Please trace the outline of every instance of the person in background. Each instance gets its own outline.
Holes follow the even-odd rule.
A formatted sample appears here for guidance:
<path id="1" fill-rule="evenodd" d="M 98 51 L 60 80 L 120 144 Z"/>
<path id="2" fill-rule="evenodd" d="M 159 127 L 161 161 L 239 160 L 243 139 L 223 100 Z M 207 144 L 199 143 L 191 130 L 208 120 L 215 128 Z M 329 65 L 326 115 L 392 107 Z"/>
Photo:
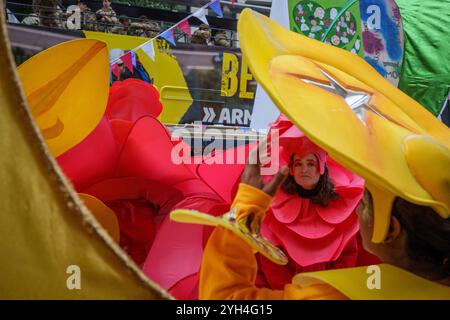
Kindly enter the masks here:
<path id="1" fill-rule="evenodd" d="M 231 46 L 231 42 L 229 41 L 225 30 L 218 30 L 215 35 L 214 38 L 214 45 L 218 46 L 227 47 L 227 48 Z"/>
<path id="2" fill-rule="evenodd" d="M 190 42 L 196 44 L 201 44 L 208 45 L 211 40 L 211 30 L 208 24 L 201 24 L 200 26 L 193 34 Z"/>
<path id="3" fill-rule="evenodd" d="M 269 125 L 269 137 L 279 134 L 279 146 L 278 150 L 280 165 L 288 165 L 290 170 L 288 176 L 274 198 L 261 224 L 261 235 L 281 249 L 289 259 L 288 264 L 283 266 L 274 263 L 262 255 L 257 254 L 258 266 L 257 286 L 273 289 L 282 289 L 297 273 L 353 267 L 356 265 L 359 253 L 357 239 L 359 229 L 357 216 L 355 210 L 363 195 L 364 180 L 360 177 L 339 165 L 323 150 L 306 137 L 283 113 L 275 122 Z"/>
<path id="4" fill-rule="evenodd" d="M 145 15 L 141 15 L 143 16 L 140 16 L 138 21 L 136 22 L 131 23 L 130 28 L 130 35 L 134 35 L 135 36 L 153 38 L 157 36 L 160 32 L 160 28 L 158 24 L 154 21 L 150 21 Z"/>
<path id="5" fill-rule="evenodd" d="M 103 7 L 96 12 L 97 19 L 98 23 L 98 30 L 101 31 L 106 32 L 110 31 L 113 26 L 118 23 L 118 18 L 117 20 L 116 12 L 112 9 L 110 0 L 103 0 Z"/>
<path id="6" fill-rule="evenodd" d="M 33 10 L 37 15 L 39 17 L 40 25 L 48 27 L 57 28 L 61 26 L 59 15 L 59 10 L 58 6 L 59 2 L 58 0 L 33 0 Z"/>
<path id="7" fill-rule="evenodd" d="M 92 31 L 96 31 L 97 27 L 96 18 L 96 14 L 93 12 L 91 10 L 88 6 L 85 1 L 83 1 L 77 0 L 77 4 L 80 9 L 81 17 L 81 26 L 83 30 Z"/>
<path id="8" fill-rule="evenodd" d="M 112 27 L 111 32 L 112 33 L 118 34 L 125 35 L 129 34 L 130 20 L 129 18 L 123 15 L 122 15 L 118 17 L 119 22 L 116 26 Z"/>
<path id="9" fill-rule="evenodd" d="M 110 60 L 118 59 L 112 68 L 111 80 L 111 84 L 118 81 L 123 81 L 131 78 L 138 79 L 153 85 L 153 79 L 151 78 L 141 62 L 138 55 L 134 52 L 136 63 L 132 71 L 125 65 L 121 57 L 126 54 L 129 50 L 124 51 L 120 49 L 112 49 L 110 52 Z"/>
<path id="10" fill-rule="evenodd" d="M 292 283 L 286 284 L 280 291 L 256 287 L 255 282 L 257 264 L 252 248 L 233 233 L 221 227 L 217 227 L 209 238 L 202 261 L 199 292 L 200 299 L 368 299 L 450 299 L 450 218 L 445 218 L 430 207 L 417 205 L 397 196 L 385 221 L 382 210 L 375 208 L 371 192 L 366 189 L 363 200 L 357 208 L 364 248 L 380 257 L 386 263 L 379 265 L 384 284 L 375 290 L 368 287 L 366 268 L 352 268 L 329 271 L 314 272 L 302 277 L 295 276 Z M 250 215 L 261 218 L 267 210 L 275 194 L 288 176 L 289 169 L 286 165 L 269 181 L 265 183 L 261 177 L 260 164 L 247 164 L 242 177 L 240 186 L 232 206 L 237 212 L 237 219 Z M 372 235 L 379 231 L 380 218 L 388 223 L 384 241 L 378 244 L 371 241 Z M 364 178 L 370 179 L 369 170 Z M 414 287 L 412 291 L 410 285 Z"/>
<path id="11" fill-rule="evenodd" d="M 36 26 L 40 24 L 40 21 L 38 16 L 37 13 L 33 13 L 23 18 L 22 23 L 26 25 L 36 25 Z"/>
<path id="12" fill-rule="evenodd" d="M 148 23 L 149 28 L 148 28 L 146 33 L 148 38 L 154 38 L 158 36 L 161 32 L 161 28 L 158 22 L 149 20 Z"/>

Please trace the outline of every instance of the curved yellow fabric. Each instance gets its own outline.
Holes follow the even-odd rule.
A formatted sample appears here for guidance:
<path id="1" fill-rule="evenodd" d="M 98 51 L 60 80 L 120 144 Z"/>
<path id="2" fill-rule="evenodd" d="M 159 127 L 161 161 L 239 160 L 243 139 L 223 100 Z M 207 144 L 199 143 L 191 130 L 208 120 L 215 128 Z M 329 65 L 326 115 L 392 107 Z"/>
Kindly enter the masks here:
<path id="1" fill-rule="evenodd" d="M 361 58 L 349 52 L 287 30 L 261 14 L 245 9 L 242 13 L 238 23 L 238 33 L 242 50 L 256 79 L 265 89 L 279 109 L 285 114 L 314 142 L 324 149 L 335 159 L 343 165 L 366 179 L 368 189 L 374 194 L 375 223 L 372 241 L 378 243 L 384 240 L 388 230 L 392 202 L 395 197 L 399 196 L 411 202 L 432 207 L 445 219 L 450 215 L 450 184 L 441 182 L 450 180 L 450 167 L 441 166 L 442 158 L 448 156 L 448 152 L 442 153 L 440 157 L 424 156 L 428 165 L 434 173 L 428 177 L 426 182 L 418 177 L 422 176 L 412 161 L 408 161 L 404 153 L 405 141 L 412 135 L 424 135 L 429 137 L 428 142 L 438 144 L 448 150 L 450 146 L 450 130 L 417 102 L 393 86 Z M 331 87 L 332 83 L 329 76 L 346 90 L 368 97 L 366 104 L 369 110 L 362 115 L 351 109 L 342 96 L 324 89 L 324 85 Z M 422 145 L 417 147 L 423 151 L 427 149 Z M 439 191 L 433 187 L 439 185 Z"/>
<path id="2" fill-rule="evenodd" d="M 0 4 L 0 109 L 0 232 L 2 239 L 0 246 L 1 261 L 0 266 L 0 299 L 162 299 L 171 297 L 146 277 L 139 269 L 111 239 L 93 217 L 80 200 L 50 154 L 32 117 L 15 70 L 15 64 L 11 54 L 6 28 L 4 7 Z M 71 277 L 79 276 L 80 289 L 72 286 Z M 78 274 L 73 266 L 79 266 Z"/>
<path id="3" fill-rule="evenodd" d="M 258 264 L 253 251 L 236 233 L 219 226 L 212 233 L 205 248 L 200 272 L 199 293 L 200 299 L 330 299 L 391 299 L 395 300 L 412 299 L 450 299 L 450 288 L 442 284 L 430 281 L 392 265 L 384 264 L 365 267 L 348 268 L 305 273 L 301 273 L 294 276 L 291 283 L 284 286 L 283 290 L 273 290 L 266 288 L 259 288 L 255 285 Z M 258 214 L 263 214 L 267 208 L 272 197 L 257 189 L 244 187 L 242 183 L 238 190 L 233 204 L 244 214 L 251 212 Z"/>
<path id="4" fill-rule="evenodd" d="M 109 72 L 108 53 L 106 44 L 95 40 L 80 39 L 62 43 L 39 53 L 19 66 L 17 70 L 32 113 L 53 156 L 57 157 L 83 140 L 98 124 L 106 108 L 109 90 Z"/>
<path id="5" fill-rule="evenodd" d="M 109 208 L 101 201 L 95 197 L 87 194 L 82 193 L 78 193 L 78 195 L 100 224 L 109 234 L 116 243 L 119 243 L 120 239 L 120 230 L 118 221 L 116 216 L 114 212 Z"/>
<path id="6" fill-rule="evenodd" d="M 338 290 L 352 300 L 444 300 L 442 299 L 450 300 L 450 287 L 430 281 L 415 275 L 400 268 L 387 264 L 382 264 L 369 268 L 363 267 L 340 269 L 298 274 L 293 278 L 292 283 L 304 287 L 315 286 L 321 284 L 327 284 Z M 371 284 L 371 275 L 379 277 L 379 287 L 370 289 L 367 283 Z"/>

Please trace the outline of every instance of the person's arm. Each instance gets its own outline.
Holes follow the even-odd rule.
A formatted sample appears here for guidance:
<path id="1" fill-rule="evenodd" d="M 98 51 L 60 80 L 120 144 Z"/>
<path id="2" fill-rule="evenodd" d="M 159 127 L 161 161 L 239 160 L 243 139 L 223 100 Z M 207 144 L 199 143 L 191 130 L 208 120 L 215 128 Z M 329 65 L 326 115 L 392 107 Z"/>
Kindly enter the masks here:
<path id="1" fill-rule="evenodd" d="M 250 246 L 231 232 L 221 227 L 217 227 L 210 237 L 204 252 L 200 275 L 199 299 L 283 299 L 283 291 L 279 290 L 259 289 L 254 285 L 257 272 L 257 262 Z M 246 184 L 240 184 L 238 192 L 232 205 L 237 211 L 237 214 L 245 212 L 262 215 L 267 210 L 272 198 L 261 190 Z"/>
<path id="2" fill-rule="evenodd" d="M 256 288 L 255 283 L 257 271 L 257 262 L 250 246 L 231 232 L 221 227 L 217 227 L 210 237 L 204 252 L 200 274 L 199 299 L 243 299 L 247 300 L 265 299 L 269 300 L 282 299 L 346 299 L 337 290 L 326 284 L 314 285 L 304 288 L 289 284 L 285 286 L 283 290 L 273 290 L 265 288 Z M 232 207 L 237 209 L 238 213 L 263 214 L 267 209 L 272 199 L 268 194 L 255 187 L 241 183 Z"/>

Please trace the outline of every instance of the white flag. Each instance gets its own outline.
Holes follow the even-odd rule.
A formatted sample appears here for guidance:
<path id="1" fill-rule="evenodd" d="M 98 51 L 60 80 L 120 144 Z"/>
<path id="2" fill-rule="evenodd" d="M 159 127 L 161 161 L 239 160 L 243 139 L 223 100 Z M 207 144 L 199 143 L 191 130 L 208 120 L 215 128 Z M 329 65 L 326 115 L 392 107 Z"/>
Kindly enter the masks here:
<path id="1" fill-rule="evenodd" d="M 193 16 L 197 18 L 206 24 L 210 25 L 209 24 L 206 17 L 206 9 L 202 8 L 194 12 Z"/>
<path id="2" fill-rule="evenodd" d="M 153 40 L 151 41 L 149 41 L 143 45 L 142 46 L 141 48 L 147 56 L 149 56 L 154 62 L 155 60 L 155 53 L 154 49 Z"/>

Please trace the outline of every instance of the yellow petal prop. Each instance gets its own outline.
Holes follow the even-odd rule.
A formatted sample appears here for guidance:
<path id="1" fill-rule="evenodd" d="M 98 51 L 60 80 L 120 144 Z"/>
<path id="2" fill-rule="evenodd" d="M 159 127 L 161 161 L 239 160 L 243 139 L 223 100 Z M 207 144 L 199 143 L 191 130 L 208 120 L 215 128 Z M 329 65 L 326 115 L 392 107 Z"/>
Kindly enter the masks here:
<path id="1" fill-rule="evenodd" d="M 393 86 L 360 57 L 346 51 L 287 30 L 263 15 L 245 9 L 241 14 L 238 24 L 238 33 L 242 50 L 256 79 L 264 88 L 281 111 L 287 116 L 312 140 L 343 165 L 366 179 L 367 187 L 373 194 L 375 215 L 375 223 L 372 241 L 378 243 L 384 240 L 389 226 L 391 206 L 394 198 L 398 196 L 414 203 L 433 207 L 443 218 L 449 217 L 450 199 L 450 168 L 449 164 L 450 130 L 417 102 Z M 364 110 L 353 107 L 349 101 L 357 97 L 364 100 Z M 409 137 L 417 135 L 428 137 L 416 143 Z M 422 171 L 424 165 L 429 167 Z"/>
<path id="2" fill-rule="evenodd" d="M 49 152 L 33 119 L 16 73 L 6 30 L 4 6 L 0 5 L 0 192 L 0 253 L 1 257 L 0 270 L 0 299 L 153 299 L 170 298 L 170 296 L 148 279 L 111 238 L 94 218 L 80 200 Z"/>
<path id="3" fill-rule="evenodd" d="M 53 156 L 56 157 L 63 153 L 80 142 L 96 127 L 104 113 L 107 103 L 109 88 L 109 75 L 110 71 L 106 44 L 96 40 L 80 39 L 62 43 L 41 52 L 18 67 L 18 73 L 32 113 Z"/>
<path id="4" fill-rule="evenodd" d="M 178 222 L 185 223 L 198 224 L 212 226 L 221 226 L 231 231 L 243 240 L 255 250 L 273 262 L 280 265 L 285 265 L 288 263 L 288 259 L 282 250 L 272 244 L 258 233 L 253 233 L 247 228 L 237 222 L 235 211 L 231 211 L 221 216 L 217 217 L 194 210 L 184 209 L 176 209 L 171 212 L 170 215 L 171 220 Z"/>

